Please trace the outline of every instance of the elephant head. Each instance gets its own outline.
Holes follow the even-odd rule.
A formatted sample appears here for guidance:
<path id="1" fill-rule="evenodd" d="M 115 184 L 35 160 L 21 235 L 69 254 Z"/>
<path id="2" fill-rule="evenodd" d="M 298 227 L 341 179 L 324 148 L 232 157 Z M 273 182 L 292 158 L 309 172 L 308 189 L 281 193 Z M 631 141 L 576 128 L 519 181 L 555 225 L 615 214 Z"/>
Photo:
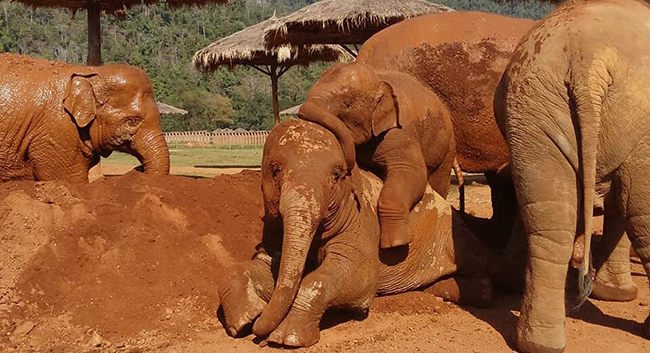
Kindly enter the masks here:
<path id="1" fill-rule="evenodd" d="M 360 63 L 346 63 L 333 66 L 324 72 L 308 93 L 306 102 L 300 107 L 299 116 L 304 120 L 314 122 L 328 129 L 335 135 L 342 147 L 345 156 L 347 172 L 351 171 L 356 162 L 355 151 L 355 144 L 362 144 L 390 129 L 400 126 L 399 119 L 399 104 L 390 83 L 382 79 L 370 66 Z"/>
<path id="2" fill-rule="evenodd" d="M 65 78 L 64 88 L 63 108 L 78 128 L 82 138 L 86 144 L 90 143 L 94 153 L 107 157 L 115 150 L 133 155 L 140 161 L 146 173 L 161 174 L 169 174 L 169 157 L 167 147 L 161 127 L 160 115 L 155 100 L 151 82 L 143 70 L 127 65 L 114 64 L 89 69 L 90 71 L 72 74 Z"/>
<path id="3" fill-rule="evenodd" d="M 334 135 L 319 125 L 299 120 L 290 120 L 277 125 L 270 133 L 265 144 L 262 165 L 262 189 L 266 214 L 265 221 L 272 219 L 281 219 L 283 231 L 281 260 L 276 286 L 270 301 L 254 325 L 253 330 L 256 335 L 266 336 L 277 327 L 290 309 L 298 290 L 311 244 L 316 237 L 322 241 L 326 241 L 350 223 L 349 217 L 342 216 L 357 210 L 357 200 L 352 192 L 351 178 L 346 176 L 344 155 Z"/>

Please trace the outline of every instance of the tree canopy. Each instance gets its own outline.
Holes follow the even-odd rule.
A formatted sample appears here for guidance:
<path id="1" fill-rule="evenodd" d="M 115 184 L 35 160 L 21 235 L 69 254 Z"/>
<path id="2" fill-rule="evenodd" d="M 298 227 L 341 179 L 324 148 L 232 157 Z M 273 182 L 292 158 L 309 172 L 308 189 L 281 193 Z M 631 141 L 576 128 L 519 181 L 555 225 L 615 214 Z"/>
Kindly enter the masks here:
<path id="1" fill-rule="evenodd" d="M 253 129 L 269 129 L 273 123 L 269 79 L 254 70 L 246 68 L 232 70 L 222 69 L 210 75 L 201 74 L 190 67 L 191 58 L 197 50 L 220 38 L 271 17 L 274 13 L 281 16 L 314 2 L 313 0 L 232 0 L 227 6 L 190 7 L 171 10 L 164 4 L 149 6 L 136 6 L 128 10 L 124 17 L 102 16 L 103 59 L 105 63 L 122 62 L 143 68 L 151 78 L 157 99 L 189 111 L 185 116 L 163 116 L 163 126 L 166 131 L 197 130 L 212 130 L 223 127 Z M 6 0 L 0 2 L 0 52 L 11 52 L 49 59 L 84 64 L 87 51 L 87 32 L 85 12 L 80 11 L 73 17 L 71 12 L 63 9 L 33 9 Z M 541 18 L 556 6 L 543 1 L 509 2 L 489 0 L 433 0 L 458 10 L 474 10 L 499 13 L 515 17 Z M 284 109 L 299 104 L 304 100 L 307 91 L 329 64 L 315 64 L 308 67 L 294 67 L 279 80 L 280 109 Z"/>

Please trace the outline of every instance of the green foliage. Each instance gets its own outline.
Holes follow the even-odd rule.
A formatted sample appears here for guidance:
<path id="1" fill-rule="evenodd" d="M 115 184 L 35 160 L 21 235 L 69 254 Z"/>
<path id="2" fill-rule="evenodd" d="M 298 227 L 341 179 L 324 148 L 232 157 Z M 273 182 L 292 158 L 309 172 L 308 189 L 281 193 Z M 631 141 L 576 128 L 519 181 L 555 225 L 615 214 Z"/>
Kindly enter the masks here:
<path id="1" fill-rule="evenodd" d="M 234 0 L 225 6 L 213 5 L 199 8 L 191 7 L 171 10 L 164 4 L 149 7 L 137 6 L 129 9 L 124 17 L 102 16 L 103 43 L 102 54 L 104 63 L 121 62 L 142 67 L 151 78 L 157 99 L 190 111 L 186 116 L 162 116 L 165 131 L 178 130 L 211 130 L 222 127 L 253 129 L 269 128 L 273 125 L 270 92 L 270 79 L 249 68 L 239 67 L 232 71 L 221 69 L 209 75 L 202 74 L 189 67 L 193 54 L 213 41 L 268 18 L 274 13 L 281 16 L 314 2 L 314 0 Z M 58 9 L 29 9 L 20 4 L 0 0 L 0 52 L 10 52 L 76 63 L 85 63 L 87 50 L 86 11 L 80 11 L 73 17 L 69 11 Z M 540 1 L 504 2 L 489 0 L 433 0 L 459 10 L 489 11 L 519 17 L 540 18 L 552 9 L 553 5 Z M 284 109 L 302 103 L 308 90 L 328 64 L 316 64 L 306 68 L 300 67 L 292 68 L 279 81 L 279 108 Z"/>
<path id="2" fill-rule="evenodd" d="M 554 9 L 556 5 L 545 1 L 513 1 L 473 0 L 434 0 L 433 2 L 439 3 L 450 7 L 460 11 L 476 11 L 496 13 L 512 17 L 540 19 Z"/>

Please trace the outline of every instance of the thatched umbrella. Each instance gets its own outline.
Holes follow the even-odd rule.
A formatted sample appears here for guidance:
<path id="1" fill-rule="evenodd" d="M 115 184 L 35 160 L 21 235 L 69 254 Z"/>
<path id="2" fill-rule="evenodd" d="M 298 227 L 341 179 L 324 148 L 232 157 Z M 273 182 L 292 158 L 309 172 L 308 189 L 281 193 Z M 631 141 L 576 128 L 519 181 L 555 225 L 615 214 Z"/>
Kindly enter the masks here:
<path id="1" fill-rule="evenodd" d="M 178 108 L 175 107 L 165 103 L 160 102 L 156 102 L 156 104 L 159 110 L 160 114 L 177 114 L 184 115 L 188 114 L 188 111 Z"/>
<path id="2" fill-rule="evenodd" d="M 391 25 L 405 19 L 425 14 L 454 11 L 449 7 L 423 0 L 322 0 L 299 10 L 282 18 L 266 32 L 265 39 L 268 47 L 276 47 L 287 44 L 299 45 L 314 44 L 339 44 L 351 54 L 357 56 L 346 45 L 361 45 L 374 34 Z"/>
<path id="3" fill-rule="evenodd" d="M 300 104 L 286 109 L 280 112 L 280 115 L 283 116 L 297 116 L 300 108 L 302 104 Z"/>
<path id="4" fill-rule="evenodd" d="M 32 7 L 58 7 L 71 9 L 74 13 L 81 9 L 87 9 L 88 31 L 88 51 L 87 64 L 93 66 L 98 66 L 102 64 L 101 55 L 101 38 L 100 15 L 102 11 L 114 14 L 122 14 L 130 6 L 141 4 L 152 4 L 162 2 L 159 0 L 13 0 L 25 4 Z M 175 7 L 185 5 L 201 5 L 209 3 L 220 3 L 224 4 L 229 0 L 166 0 L 165 2 L 171 6 Z"/>
<path id="5" fill-rule="evenodd" d="M 274 16 L 269 19 L 244 29 L 229 36 L 223 38 L 196 52 L 193 59 L 193 66 L 204 72 L 210 72 L 215 70 L 220 66 L 226 66 L 232 68 L 237 65 L 244 65 L 249 66 L 270 77 L 272 86 L 273 110 L 275 122 L 279 124 L 278 79 L 294 65 L 305 65 L 318 61 L 333 61 L 349 59 L 345 52 L 334 46 L 322 45 L 292 46 L 287 45 L 272 49 L 267 48 L 264 39 L 264 35 L 269 27 L 273 25 L 279 20 Z"/>

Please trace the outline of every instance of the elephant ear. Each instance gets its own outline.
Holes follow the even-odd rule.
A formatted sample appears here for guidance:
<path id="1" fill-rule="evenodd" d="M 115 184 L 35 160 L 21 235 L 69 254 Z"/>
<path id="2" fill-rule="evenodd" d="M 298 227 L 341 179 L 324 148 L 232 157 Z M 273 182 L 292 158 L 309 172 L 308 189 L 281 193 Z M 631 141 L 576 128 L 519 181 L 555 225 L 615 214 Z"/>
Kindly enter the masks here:
<path id="1" fill-rule="evenodd" d="M 67 94 L 63 101 L 65 110 L 75 121 L 78 127 L 83 128 L 87 126 L 93 121 L 96 116 L 97 108 L 105 103 L 106 99 L 105 86 L 104 80 L 97 74 L 84 75 L 74 74 L 70 78 Z"/>
<path id="2" fill-rule="evenodd" d="M 372 120 L 372 131 L 374 136 L 377 136 L 390 129 L 400 127 L 399 120 L 399 106 L 397 98 L 394 93 L 392 86 L 385 81 L 381 81 L 379 90 L 376 97 L 377 104 L 376 107 L 372 113 L 371 122 Z"/>

